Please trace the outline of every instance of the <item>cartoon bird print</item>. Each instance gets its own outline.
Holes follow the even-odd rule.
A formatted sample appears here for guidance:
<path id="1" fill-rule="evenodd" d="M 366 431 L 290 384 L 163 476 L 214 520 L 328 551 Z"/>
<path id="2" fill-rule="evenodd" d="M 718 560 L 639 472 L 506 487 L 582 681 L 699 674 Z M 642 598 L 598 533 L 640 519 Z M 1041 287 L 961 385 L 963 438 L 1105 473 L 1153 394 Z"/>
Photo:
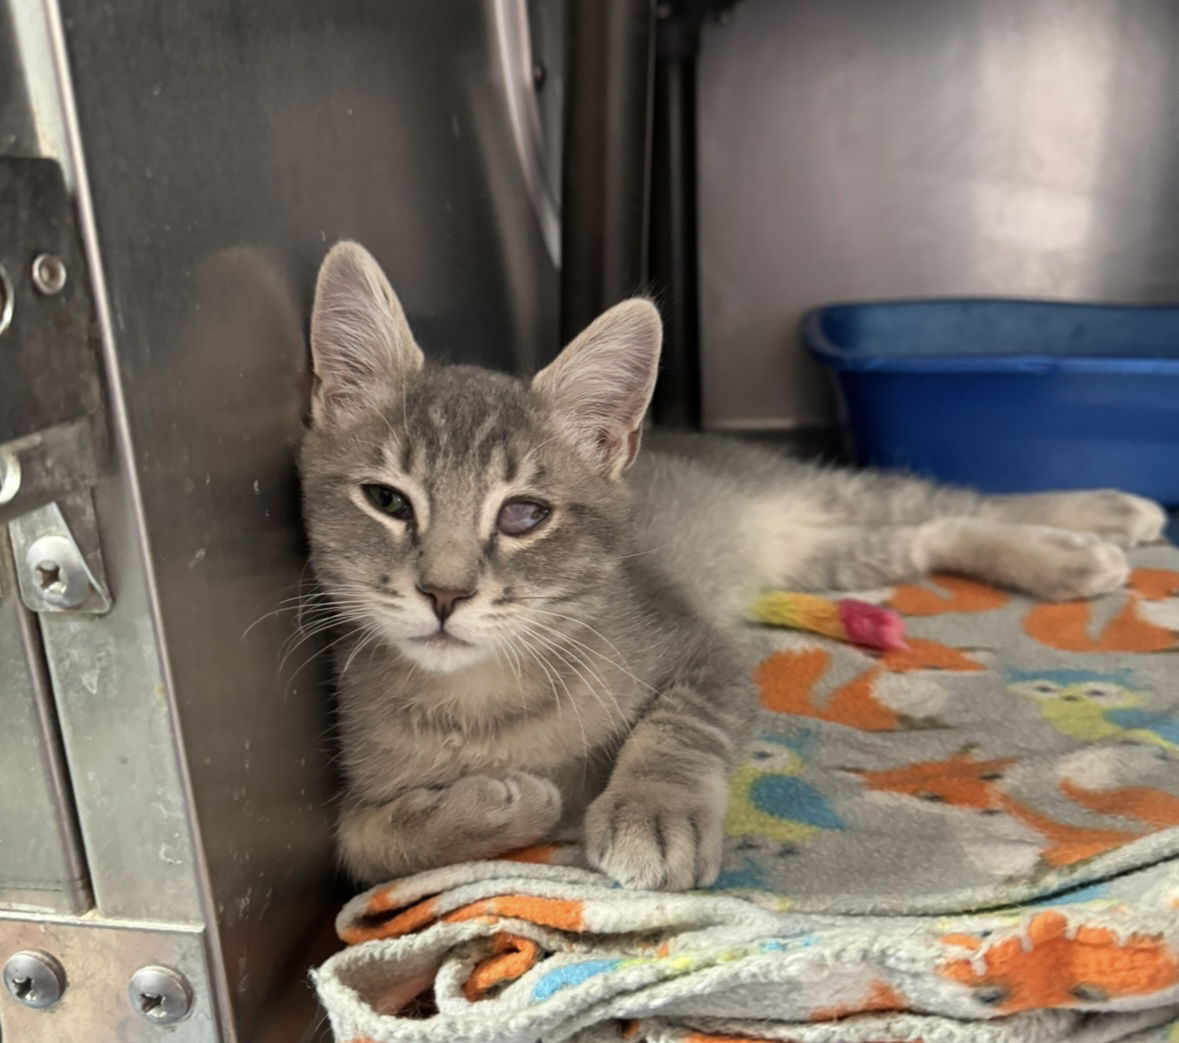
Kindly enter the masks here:
<path id="1" fill-rule="evenodd" d="M 839 816 L 832 810 L 823 794 L 799 777 L 804 767 L 804 756 L 811 744 L 813 733 L 804 732 L 790 736 L 763 734 L 755 743 L 748 759 L 733 772 L 730 781 L 730 799 L 726 822 L 727 835 L 764 838 L 786 844 L 798 842 L 823 830 L 842 830 L 846 828 Z"/>
<path id="2" fill-rule="evenodd" d="M 1109 673 L 1070 669 L 1026 672 L 1009 671 L 1007 691 L 1031 698 L 1037 702 L 1044 718 L 1062 733 L 1086 742 L 1114 739 L 1130 740 L 1157 745 L 1170 753 L 1179 755 L 1179 717 L 1142 708 L 1145 695 L 1136 689 L 1131 671 L 1125 669 Z"/>

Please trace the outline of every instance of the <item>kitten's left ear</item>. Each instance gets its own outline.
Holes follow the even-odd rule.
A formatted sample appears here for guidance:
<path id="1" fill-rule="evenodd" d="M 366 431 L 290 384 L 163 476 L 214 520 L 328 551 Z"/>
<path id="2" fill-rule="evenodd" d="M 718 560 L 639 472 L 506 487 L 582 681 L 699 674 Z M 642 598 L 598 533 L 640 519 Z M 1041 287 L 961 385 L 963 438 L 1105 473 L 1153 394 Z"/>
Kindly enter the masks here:
<path id="1" fill-rule="evenodd" d="M 600 473 L 617 479 L 633 462 L 638 451 L 643 417 L 651 398 L 657 374 L 662 332 L 659 312 L 649 300 L 636 298 L 622 302 L 604 313 L 563 350 L 556 360 L 534 377 L 532 387 L 548 399 L 557 418 L 572 442 Z"/>
<path id="2" fill-rule="evenodd" d="M 362 412 L 387 388 L 408 379 L 422 367 L 423 356 L 413 337 L 401 305 L 375 258 L 360 244 L 345 241 L 334 245 L 323 262 L 318 275 L 311 325 L 311 350 L 316 383 L 312 406 L 312 420 L 316 424 L 331 416 Z"/>

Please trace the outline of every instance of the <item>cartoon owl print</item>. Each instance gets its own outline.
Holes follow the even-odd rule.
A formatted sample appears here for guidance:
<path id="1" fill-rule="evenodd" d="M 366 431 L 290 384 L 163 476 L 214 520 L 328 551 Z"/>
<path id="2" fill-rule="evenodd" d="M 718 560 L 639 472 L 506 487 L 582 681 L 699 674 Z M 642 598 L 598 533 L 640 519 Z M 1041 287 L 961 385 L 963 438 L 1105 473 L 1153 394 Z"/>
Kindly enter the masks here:
<path id="1" fill-rule="evenodd" d="M 1153 744 L 1173 754 L 1179 754 L 1179 720 L 1173 715 L 1145 708 L 1147 694 L 1140 689 L 1129 669 L 1106 672 L 1072 669 L 1055 669 L 1040 671 L 1008 670 L 1008 692 L 1035 700 L 1044 718 L 1061 733 L 1084 742 L 1119 740 Z"/>

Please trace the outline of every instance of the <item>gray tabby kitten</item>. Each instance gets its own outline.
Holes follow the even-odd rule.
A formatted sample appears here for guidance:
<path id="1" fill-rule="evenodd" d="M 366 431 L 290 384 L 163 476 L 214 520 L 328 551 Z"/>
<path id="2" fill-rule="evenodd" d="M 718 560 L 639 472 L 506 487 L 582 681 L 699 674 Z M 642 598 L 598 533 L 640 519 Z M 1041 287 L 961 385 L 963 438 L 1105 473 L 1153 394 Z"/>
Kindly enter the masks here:
<path id="1" fill-rule="evenodd" d="M 334 609 L 351 625 L 338 670 L 342 760 L 348 786 L 337 832 L 343 863 L 359 880 L 376 881 L 462 860 L 484 858 L 555 836 L 582 833 L 590 862 L 627 887 L 679 889 L 709 884 L 720 870 L 727 776 L 751 726 L 757 702 L 742 659 L 725 633 L 752 591 L 762 587 L 865 588 L 949 570 L 1056 600 L 1092 596 L 1122 585 L 1129 569 L 1121 547 L 1159 537 L 1165 516 L 1151 501 L 1111 491 L 987 497 L 899 476 L 818 469 L 748 446 L 700 437 L 660 438 L 639 458 L 642 421 L 655 381 L 662 332 L 655 307 L 636 298 L 607 311 L 530 382 L 475 367 L 427 364 L 381 269 L 363 247 L 345 242 L 329 252 L 319 276 L 310 336 L 317 387 L 300 463 L 314 570 Z"/>

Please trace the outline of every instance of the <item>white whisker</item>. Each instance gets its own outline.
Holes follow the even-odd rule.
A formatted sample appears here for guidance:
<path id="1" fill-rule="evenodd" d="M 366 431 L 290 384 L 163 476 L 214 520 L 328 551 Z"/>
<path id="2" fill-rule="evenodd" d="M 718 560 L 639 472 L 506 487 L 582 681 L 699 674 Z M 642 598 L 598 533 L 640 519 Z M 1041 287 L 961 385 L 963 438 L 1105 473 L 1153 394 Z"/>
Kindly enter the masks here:
<path id="1" fill-rule="evenodd" d="M 290 680 L 293 681 L 310 663 L 331 650 L 350 635 L 346 633 L 341 635 L 324 645 L 315 649 L 312 654 L 303 660 L 290 674 Z M 283 668 L 283 664 L 280 664 L 278 671 L 281 675 Z M 285 665 L 286 658 L 282 661 Z"/>
<path id="2" fill-rule="evenodd" d="M 569 668 L 582 680 L 590 694 L 596 698 L 609 721 L 611 717 L 610 710 L 602 696 L 608 696 L 613 705 L 617 721 L 623 721 L 625 716 L 607 681 L 595 670 L 586 659 L 571 648 L 562 648 L 551 638 L 530 628 L 538 622 L 534 620 L 524 624 L 535 639 L 542 642 L 564 661 Z M 600 691 L 582 671 L 582 666 L 601 687 Z"/>
<path id="3" fill-rule="evenodd" d="M 366 628 L 366 632 L 357 643 L 345 661 L 340 671 L 340 677 L 344 676 L 355 659 L 366 646 L 371 644 L 381 636 L 380 631 L 370 626 Z"/>
<path id="4" fill-rule="evenodd" d="M 557 688 L 558 680 L 563 688 L 578 725 L 582 740 L 582 785 L 585 783 L 589 745 L 582 715 L 575 699 L 556 665 L 550 664 L 543 653 L 529 645 L 524 634 L 519 636 L 525 650 L 541 668 L 549 678 L 559 716 L 562 712 L 562 706 Z"/>
<path id="5" fill-rule="evenodd" d="M 618 655 L 621 663 L 588 644 L 575 638 L 540 620 L 533 618 L 529 622 L 541 626 L 562 637 L 579 648 L 598 657 L 621 671 L 641 686 L 653 693 L 658 692 L 652 685 L 638 677 L 631 669 L 617 646 L 593 627 L 575 617 L 562 613 L 530 608 L 529 612 L 553 616 L 584 627 L 609 645 Z"/>

